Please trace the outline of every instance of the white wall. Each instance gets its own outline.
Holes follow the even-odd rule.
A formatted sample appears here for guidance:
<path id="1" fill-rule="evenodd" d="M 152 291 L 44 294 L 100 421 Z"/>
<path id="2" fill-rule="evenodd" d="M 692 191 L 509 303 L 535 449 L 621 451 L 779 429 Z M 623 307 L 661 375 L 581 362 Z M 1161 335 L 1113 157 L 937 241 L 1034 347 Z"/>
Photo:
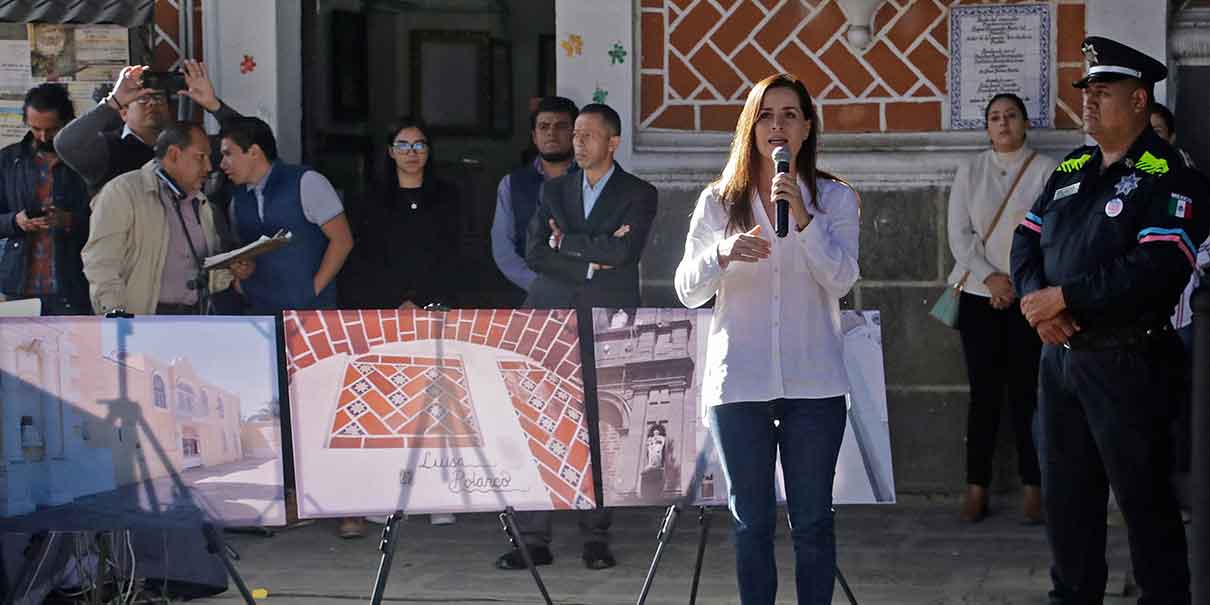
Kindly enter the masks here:
<path id="1" fill-rule="evenodd" d="M 260 117 L 272 127 L 277 138 L 281 156 L 288 162 L 297 162 L 301 157 L 302 94 L 301 61 L 301 17 L 302 3 L 295 0 L 256 0 L 248 2 L 215 2 L 207 4 L 204 11 L 204 56 L 219 97 L 242 114 Z M 252 57 L 256 64 L 254 70 L 242 74 L 241 67 L 246 55 Z M 206 123 L 212 132 L 218 127 L 209 116 Z"/>
<path id="2" fill-rule="evenodd" d="M 639 57 L 635 36 L 636 13 L 629 2 L 589 0 L 562 0 L 556 4 L 556 65 L 558 94 L 571 99 L 579 106 L 593 102 L 593 94 L 598 89 L 608 92 L 604 102 L 617 111 L 621 119 L 623 135 L 621 144 L 615 157 L 627 170 L 634 150 L 634 66 Z M 582 40 L 581 54 L 569 56 L 561 44 L 574 34 Z M 624 62 L 611 64 L 609 50 L 615 42 L 620 43 L 627 53 Z"/>
<path id="3" fill-rule="evenodd" d="M 1101 36 L 1110 38 L 1137 49 L 1166 64 L 1168 59 L 1168 2 L 1157 0 L 1086 0 L 1086 31 L 1088 36 Z M 1157 101 L 1165 104 L 1167 97 L 1167 82 L 1160 82 L 1155 89 Z"/>

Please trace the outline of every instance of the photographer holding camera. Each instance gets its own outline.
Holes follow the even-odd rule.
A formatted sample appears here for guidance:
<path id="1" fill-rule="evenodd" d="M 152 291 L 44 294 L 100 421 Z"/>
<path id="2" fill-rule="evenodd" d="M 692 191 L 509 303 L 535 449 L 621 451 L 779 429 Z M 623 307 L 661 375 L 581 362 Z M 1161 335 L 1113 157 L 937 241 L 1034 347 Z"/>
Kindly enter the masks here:
<path id="1" fill-rule="evenodd" d="M 160 134 L 174 119 L 169 101 L 173 93 L 190 98 L 221 122 L 240 115 L 217 98 L 206 67 L 197 61 L 187 60 L 182 63 L 184 74 L 153 72 L 146 66 L 128 66 L 122 69 L 111 93 L 94 108 L 64 126 L 54 138 L 54 147 L 61 159 L 83 177 L 94 194 L 114 177 L 140 168 L 154 157 L 153 147 Z"/>

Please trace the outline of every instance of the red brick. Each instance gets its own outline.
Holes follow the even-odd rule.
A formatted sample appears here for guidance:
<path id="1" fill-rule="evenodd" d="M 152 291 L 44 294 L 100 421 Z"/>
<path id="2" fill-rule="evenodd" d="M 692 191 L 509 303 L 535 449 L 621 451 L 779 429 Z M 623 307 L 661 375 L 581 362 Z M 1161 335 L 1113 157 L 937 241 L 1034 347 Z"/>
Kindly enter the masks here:
<path id="1" fill-rule="evenodd" d="M 887 37 L 901 50 L 906 50 L 915 40 L 923 35 L 929 30 L 933 23 L 942 13 L 941 9 L 931 0 L 915 0 L 888 32 Z"/>
<path id="2" fill-rule="evenodd" d="M 346 412 L 342 410 L 338 410 L 335 416 L 332 432 L 337 432 L 352 420 Z"/>
<path id="3" fill-rule="evenodd" d="M 677 98 L 688 99 L 699 86 L 701 82 L 697 75 L 692 73 L 683 61 L 677 55 L 669 55 L 669 65 L 667 74 L 668 80 L 669 91 L 675 94 Z"/>
<path id="4" fill-rule="evenodd" d="M 514 319 L 507 326 L 502 343 L 517 343 L 521 338 L 524 329 L 525 321 Z"/>
<path id="5" fill-rule="evenodd" d="M 363 395 L 362 400 L 364 401 L 382 417 L 386 417 L 394 412 L 394 407 L 378 392 L 372 390 Z"/>
<path id="6" fill-rule="evenodd" d="M 562 362 L 558 367 L 556 373 L 562 377 L 569 380 L 575 377 L 577 369 L 575 365 L 567 362 Z"/>
<path id="7" fill-rule="evenodd" d="M 1056 38 L 1057 44 L 1057 61 L 1062 62 L 1083 62 L 1084 58 L 1081 49 L 1085 26 L 1085 8 L 1083 4 L 1066 4 L 1057 6 L 1058 34 Z"/>
<path id="8" fill-rule="evenodd" d="M 828 132 L 871 132 L 880 130 L 879 105 L 872 103 L 854 103 L 841 105 L 823 105 L 823 124 Z"/>
<path id="9" fill-rule="evenodd" d="M 803 41 L 807 48 L 814 52 L 818 52 L 836 33 L 847 25 L 847 19 L 836 2 L 830 2 L 811 19 L 799 32 L 799 39 Z"/>
<path id="10" fill-rule="evenodd" d="M 762 48 L 769 49 L 775 48 L 792 33 L 807 15 L 807 9 L 798 2 L 787 2 L 767 21 L 765 26 L 755 35 L 754 39 Z"/>
<path id="11" fill-rule="evenodd" d="M 351 352 L 347 341 L 341 341 L 343 342 L 334 343 L 333 346 L 335 353 L 340 354 L 350 354 Z"/>
<path id="12" fill-rule="evenodd" d="M 365 337 L 360 324 L 346 324 L 346 329 L 349 334 L 349 338 L 352 349 L 355 354 L 366 353 L 369 349 L 369 344 Z"/>
<path id="13" fill-rule="evenodd" d="M 287 329 L 286 342 L 287 351 L 291 357 L 296 357 L 300 354 L 309 352 L 310 348 L 305 338 L 300 334 Z"/>
<path id="14" fill-rule="evenodd" d="M 949 49 L 949 32 L 948 27 L 949 19 L 945 18 L 940 20 L 931 33 L 932 38 L 938 42 L 944 48 Z"/>
<path id="15" fill-rule="evenodd" d="M 527 329 L 521 337 L 520 342 L 515 352 L 525 356 L 528 356 L 537 340 L 538 336 L 537 332 Z"/>
<path id="16" fill-rule="evenodd" d="M 860 95 L 874 80 L 867 69 L 856 59 L 844 44 L 834 44 L 824 53 L 820 57 L 824 63 L 844 86 L 855 96 Z"/>
<path id="17" fill-rule="evenodd" d="M 504 329 L 495 325 L 490 330 L 485 343 L 488 346 L 499 349 L 503 341 L 504 333 Z"/>
<path id="18" fill-rule="evenodd" d="M 397 429 L 405 422 L 406 418 L 403 414 L 397 412 L 385 417 L 384 422 L 393 429 Z"/>
<path id="19" fill-rule="evenodd" d="M 892 18 L 898 14 L 898 8 L 893 4 L 889 2 L 884 2 L 875 13 L 873 31 L 875 36 L 883 30 Z"/>
<path id="20" fill-rule="evenodd" d="M 362 311 L 363 323 L 363 328 L 369 341 L 381 340 L 383 337 L 381 318 L 378 311 Z"/>
<path id="21" fill-rule="evenodd" d="M 589 446 L 577 440 L 573 445 L 567 460 L 568 464 L 578 469 L 583 468 L 589 461 Z"/>
<path id="22" fill-rule="evenodd" d="M 377 417 L 372 414 L 364 414 L 358 418 L 358 421 L 369 435 L 388 435 L 392 433 Z"/>
<path id="23" fill-rule="evenodd" d="M 906 94 L 917 81 L 917 77 L 894 53 L 884 42 L 879 41 L 865 53 L 865 59 L 894 91 L 900 95 Z M 891 96 L 883 94 L 879 96 Z"/>
<path id="24" fill-rule="evenodd" d="M 929 43 L 919 45 L 908 57 L 912 62 L 943 94 L 947 91 L 946 72 L 948 65 L 948 59 Z"/>
<path id="25" fill-rule="evenodd" d="M 742 78 L 724 58 L 708 45 L 703 45 L 690 59 L 691 63 L 723 97 L 723 99 L 730 99 L 740 88 L 744 83 Z"/>
<path id="26" fill-rule="evenodd" d="M 719 20 L 722 15 L 707 2 L 699 2 L 691 11 L 683 17 L 674 26 L 669 37 L 672 46 L 684 54 L 688 54 L 691 49 L 703 39 Z"/>
<path id="27" fill-rule="evenodd" d="M 723 54 L 729 55 L 745 40 L 748 35 L 760 22 L 764 16 L 764 12 L 748 1 L 744 1 L 719 27 L 712 36 L 712 40 Z"/>
<path id="28" fill-rule="evenodd" d="M 653 128 L 658 128 L 674 130 L 694 130 L 694 114 L 692 106 L 682 105 L 665 105 L 661 112 L 651 121 L 650 126 Z"/>
<path id="29" fill-rule="evenodd" d="M 397 342 L 399 338 L 398 321 L 397 316 L 392 314 L 383 319 L 382 326 L 385 342 Z"/>
<path id="30" fill-rule="evenodd" d="M 311 334 L 323 329 L 323 323 L 315 311 L 305 311 L 298 314 L 302 330 L 305 334 Z"/>
<path id="31" fill-rule="evenodd" d="M 332 437 L 329 442 L 329 447 L 335 449 L 360 449 L 362 446 L 362 439 L 359 437 Z"/>
<path id="32" fill-rule="evenodd" d="M 554 473 L 548 470 L 543 467 L 539 467 L 539 471 L 547 487 L 569 502 L 574 502 L 575 492 L 559 477 Z"/>
<path id="33" fill-rule="evenodd" d="M 455 338 L 459 341 L 469 342 L 472 331 L 472 324 L 465 322 L 458 322 L 456 329 L 456 335 L 452 337 Z M 447 327 L 446 338 L 451 338 Z"/>
<path id="34" fill-rule="evenodd" d="M 662 13 L 646 12 L 641 15 L 640 25 L 641 33 L 641 69 L 662 69 L 664 65 L 664 17 Z"/>
<path id="35" fill-rule="evenodd" d="M 750 81 L 754 83 L 782 71 L 767 60 L 764 56 L 756 47 L 749 43 L 743 46 L 732 58 L 733 63 Z"/>
<path id="36" fill-rule="evenodd" d="M 927 102 L 925 103 L 887 103 L 886 108 L 886 122 L 888 131 L 920 132 L 936 131 L 941 129 L 941 102 Z"/>
<path id="37" fill-rule="evenodd" d="M 562 462 L 543 447 L 531 447 L 531 452 L 540 463 L 551 469 L 558 470 Z"/>

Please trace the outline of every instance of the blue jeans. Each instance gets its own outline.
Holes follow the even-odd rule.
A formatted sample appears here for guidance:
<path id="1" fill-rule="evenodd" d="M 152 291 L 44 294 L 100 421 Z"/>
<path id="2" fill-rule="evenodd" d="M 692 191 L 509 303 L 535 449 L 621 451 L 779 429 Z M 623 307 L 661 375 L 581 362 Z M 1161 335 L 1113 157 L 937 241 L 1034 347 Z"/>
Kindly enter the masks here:
<path id="1" fill-rule="evenodd" d="M 775 601 L 778 577 L 774 552 L 774 536 L 776 523 L 775 462 L 780 450 L 788 512 L 796 558 L 795 573 L 798 603 L 803 604 L 831 603 L 836 562 L 832 501 L 833 478 L 846 422 L 846 402 L 843 396 L 823 399 L 779 399 L 768 402 L 732 403 L 712 407 L 709 412 L 713 436 L 729 486 L 729 507 L 735 523 L 738 586 L 742 605 L 772 605 Z"/>

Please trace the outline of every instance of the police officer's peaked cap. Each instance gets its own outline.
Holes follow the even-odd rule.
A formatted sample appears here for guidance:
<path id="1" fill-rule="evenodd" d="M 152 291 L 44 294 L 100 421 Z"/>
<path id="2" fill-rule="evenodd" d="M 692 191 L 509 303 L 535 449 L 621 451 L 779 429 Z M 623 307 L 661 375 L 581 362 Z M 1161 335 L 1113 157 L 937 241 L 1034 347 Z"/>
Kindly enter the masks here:
<path id="1" fill-rule="evenodd" d="M 1088 65 L 1088 70 L 1083 78 L 1073 83 L 1075 88 L 1085 88 L 1092 82 L 1106 82 L 1130 78 L 1138 79 L 1149 85 L 1165 79 L 1167 75 L 1167 68 L 1164 64 L 1137 50 L 1121 43 L 1104 37 L 1090 36 L 1083 41 L 1082 50 Z"/>

